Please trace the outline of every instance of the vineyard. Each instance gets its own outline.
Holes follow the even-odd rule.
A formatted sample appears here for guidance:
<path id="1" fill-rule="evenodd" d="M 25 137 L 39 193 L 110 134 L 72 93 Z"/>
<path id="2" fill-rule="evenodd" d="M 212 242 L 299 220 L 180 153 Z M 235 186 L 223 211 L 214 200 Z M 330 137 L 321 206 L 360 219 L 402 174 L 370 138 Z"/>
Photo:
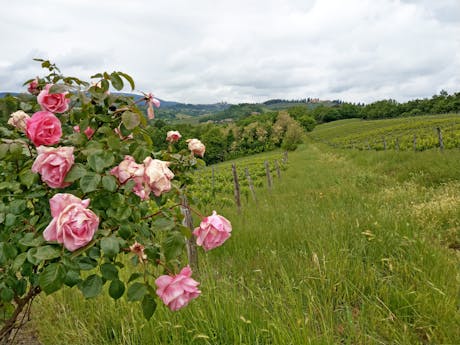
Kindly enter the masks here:
<path id="1" fill-rule="evenodd" d="M 235 205 L 234 192 L 234 178 L 231 163 L 227 162 L 207 167 L 195 172 L 193 176 L 194 183 L 188 189 L 194 204 L 204 207 L 211 205 L 216 208 Z M 235 164 L 242 202 L 247 202 L 252 198 L 250 189 L 249 180 L 246 173 L 247 171 L 255 189 L 268 186 L 267 174 L 265 162 L 267 162 L 271 179 L 275 180 L 279 178 L 278 172 L 281 172 L 287 168 L 287 163 L 285 154 L 280 151 L 273 151 L 273 152 L 261 154 L 232 161 Z"/>
<path id="2" fill-rule="evenodd" d="M 421 151 L 436 148 L 440 145 L 438 130 L 439 127 L 442 138 L 443 144 L 446 149 L 460 148 L 460 115 L 456 114 L 448 115 L 426 116 L 379 120 L 372 120 L 352 119 L 336 121 L 318 126 L 310 135 L 312 139 L 323 142 L 329 145 L 340 148 L 345 148 L 381 150 L 389 149 L 398 150 L 412 150 Z"/>

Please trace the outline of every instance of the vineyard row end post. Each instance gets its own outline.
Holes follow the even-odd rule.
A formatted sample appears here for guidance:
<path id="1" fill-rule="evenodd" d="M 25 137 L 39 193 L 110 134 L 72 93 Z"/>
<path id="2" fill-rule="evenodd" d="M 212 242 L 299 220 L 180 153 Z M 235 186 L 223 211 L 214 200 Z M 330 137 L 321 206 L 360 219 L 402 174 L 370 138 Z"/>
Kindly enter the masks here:
<path id="1" fill-rule="evenodd" d="M 238 213 L 242 212 L 241 211 L 240 191 L 240 187 L 239 185 L 236 167 L 236 166 L 233 162 L 232 167 L 232 169 L 234 185 L 234 194 L 235 202 L 237 206 Z"/>

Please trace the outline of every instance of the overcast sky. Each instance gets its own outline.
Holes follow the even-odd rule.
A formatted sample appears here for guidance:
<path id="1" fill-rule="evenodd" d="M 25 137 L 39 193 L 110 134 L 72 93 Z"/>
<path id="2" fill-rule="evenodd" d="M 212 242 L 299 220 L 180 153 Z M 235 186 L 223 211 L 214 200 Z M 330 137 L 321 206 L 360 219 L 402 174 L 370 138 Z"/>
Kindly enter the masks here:
<path id="1" fill-rule="evenodd" d="M 271 98 L 298 98 L 315 97 L 365 103 L 390 97 L 399 101 L 432 96 L 443 88 L 449 92 L 460 92 L 460 0 L 222 0 L 109 0 L 0 0 L 0 91 L 22 91 L 24 81 L 42 73 L 38 63 L 31 61 L 37 57 L 49 59 L 60 67 L 64 74 L 86 79 L 95 72 L 119 70 L 128 73 L 135 78 L 137 89 L 153 93 L 161 99 L 195 103 L 211 103 L 225 101 L 232 103 L 265 101 Z"/>

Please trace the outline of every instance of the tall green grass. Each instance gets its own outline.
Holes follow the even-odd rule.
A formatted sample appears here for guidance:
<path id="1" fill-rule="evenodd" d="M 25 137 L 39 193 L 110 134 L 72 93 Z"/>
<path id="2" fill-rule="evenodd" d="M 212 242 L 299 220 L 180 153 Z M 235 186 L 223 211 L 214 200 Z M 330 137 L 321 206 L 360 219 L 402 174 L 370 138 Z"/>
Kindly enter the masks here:
<path id="1" fill-rule="evenodd" d="M 459 254 L 454 248 L 459 243 L 460 213 L 460 153 L 451 151 L 441 154 L 434 152 L 417 153 L 336 151 L 318 144 L 309 144 L 290 155 L 288 168 L 279 180 L 275 179 L 273 190 L 258 189 L 259 204 L 251 202 L 244 204 L 240 215 L 233 207 L 219 211 L 232 221 L 234 230 L 230 239 L 225 245 L 208 253 L 200 252 L 200 276 L 202 295 L 183 310 L 172 312 L 160 304 L 151 322 L 144 321 L 138 306 L 102 297 L 86 301 L 75 291 L 63 291 L 51 296 L 41 296 L 35 306 L 35 325 L 44 344 L 292 344 L 458 344 L 460 339 L 459 290 Z"/>

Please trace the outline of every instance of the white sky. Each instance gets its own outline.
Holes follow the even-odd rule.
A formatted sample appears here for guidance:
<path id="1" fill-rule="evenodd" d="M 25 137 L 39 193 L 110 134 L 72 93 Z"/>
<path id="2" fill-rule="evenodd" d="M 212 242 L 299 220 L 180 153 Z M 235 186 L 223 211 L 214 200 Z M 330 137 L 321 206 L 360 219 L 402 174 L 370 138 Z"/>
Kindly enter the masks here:
<path id="1" fill-rule="evenodd" d="M 86 79 L 95 72 L 119 70 L 128 73 L 135 78 L 137 89 L 153 93 L 161 99 L 195 103 L 210 103 L 225 101 L 232 103 L 264 101 L 271 98 L 300 98 L 313 97 L 369 102 L 390 97 L 399 101 L 432 96 L 443 88 L 449 92 L 460 92 L 460 0 L 193 0 L 14 0 L 0 0 L 0 91 L 22 91 L 24 81 L 42 73 L 38 63 L 31 61 L 36 57 L 49 59 L 60 67 L 64 74 Z"/>

